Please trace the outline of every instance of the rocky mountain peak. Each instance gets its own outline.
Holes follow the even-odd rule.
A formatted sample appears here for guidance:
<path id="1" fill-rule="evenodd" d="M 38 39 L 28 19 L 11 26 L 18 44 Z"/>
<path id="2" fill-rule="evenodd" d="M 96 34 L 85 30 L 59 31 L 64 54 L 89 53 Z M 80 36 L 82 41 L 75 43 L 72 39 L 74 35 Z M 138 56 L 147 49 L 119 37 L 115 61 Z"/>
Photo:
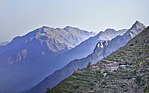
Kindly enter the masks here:
<path id="1" fill-rule="evenodd" d="M 132 26 L 130 29 L 142 29 L 143 27 L 143 29 L 147 27 L 142 23 L 138 21 L 136 21 Z"/>
<path id="2" fill-rule="evenodd" d="M 132 35 L 130 36 L 133 37 L 139 33 L 147 27 L 142 23 L 138 21 L 137 20 L 127 32 L 126 34 Z"/>
<path id="3" fill-rule="evenodd" d="M 72 29 L 77 29 L 79 28 L 68 26 L 67 26 L 63 29 L 67 31 L 68 31 Z"/>
<path id="4" fill-rule="evenodd" d="M 134 24 L 134 25 L 139 26 L 145 26 L 146 27 L 144 24 L 138 21 L 137 20 Z"/>
<path id="5" fill-rule="evenodd" d="M 42 26 L 44 27 L 40 27 L 43 28 L 50 28 L 47 26 Z"/>
<path id="6" fill-rule="evenodd" d="M 109 28 L 104 31 L 106 32 L 115 32 L 117 30 L 110 28 Z"/>

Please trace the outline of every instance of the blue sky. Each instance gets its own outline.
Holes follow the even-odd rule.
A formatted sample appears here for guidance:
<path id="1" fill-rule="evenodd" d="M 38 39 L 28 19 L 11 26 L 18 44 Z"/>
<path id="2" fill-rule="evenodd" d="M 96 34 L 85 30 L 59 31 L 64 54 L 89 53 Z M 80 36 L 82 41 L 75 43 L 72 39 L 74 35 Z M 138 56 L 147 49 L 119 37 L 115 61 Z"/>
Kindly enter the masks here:
<path id="1" fill-rule="evenodd" d="M 51 27 L 58 27 L 63 28 L 68 25 L 76 27 L 90 31 L 98 32 L 107 28 L 112 28 L 117 29 L 128 28 L 137 20 L 145 24 L 145 25 L 149 25 L 149 15 L 148 10 L 149 8 L 148 3 L 149 5 L 149 0 L 0 0 L 0 33 L 1 31 L 0 38 L 0 42 L 5 41 L 11 40 L 14 37 L 19 35 L 23 35 L 37 28 L 41 27 L 45 25 Z"/>

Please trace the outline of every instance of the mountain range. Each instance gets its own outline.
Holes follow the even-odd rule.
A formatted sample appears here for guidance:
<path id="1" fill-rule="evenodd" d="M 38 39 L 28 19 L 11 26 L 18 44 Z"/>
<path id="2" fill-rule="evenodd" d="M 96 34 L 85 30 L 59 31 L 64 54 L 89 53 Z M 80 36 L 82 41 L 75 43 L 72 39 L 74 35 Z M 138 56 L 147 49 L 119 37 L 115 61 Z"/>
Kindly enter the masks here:
<path id="1" fill-rule="evenodd" d="M 148 77 L 149 71 L 149 27 L 148 27 L 142 31 L 142 32 L 137 35 L 135 31 L 140 32 L 140 25 L 134 25 L 131 27 L 135 26 L 128 31 L 122 36 L 123 38 L 129 36 L 133 37 L 126 45 L 120 48 L 114 52 L 97 63 L 92 65 L 88 64 L 87 68 L 80 69 L 76 71 L 70 76 L 61 82 L 55 87 L 48 91 L 46 92 L 49 93 L 98 93 L 148 93 L 149 91 L 149 75 Z M 133 29 L 137 28 L 138 30 Z"/>
<path id="2" fill-rule="evenodd" d="M 90 32 L 73 27 L 68 26 L 64 28 L 52 28 L 45 26 L 34 30 L 23 36 L 19 36 L 15 37 L 12 41 L 4 45 L 0 45 L 0 73 L 1 77 L 0 82 L 0 93 L 20 93 L 24 92 L 29 93 L 43 93 L 49 89 L 53 88 L 55 86 L 61 81 L 79 69 L 88 67 L 92 64 L 96 63 L 100 60 L 106 57 L 118 49 L 123 46 L 130 40 L 133 38 L 145 28 L 147 28 L 143 24 L 138 21 L 136 21 L 130 29 L 124 29 L 116 31 L 116 30 L 110 28 L 100 32 L 96 36 L 94 32 Z"/>
<path id="3" fill-rule="evenodd" d="M 3 93 L 17 93 L 24 92 L 33 87 L 34 86 L 48 75 L 58 69 L 57 64 L 59 63 L 55 63 L 54 59 L 59 55 L 73 48 L 85 40 L 95 35 L 95 33 L 91 32 L 84 31 L 77 28 L 68 26 L 62 29 L 60 28 L 51 28 L 43 26 L 43 27 L 37 29 L 23 36 L 19 36 L 14 38 L 11 42 L 4 46 L 0 46 L 0 73 L 1 77 L 0 82 L 0 92 Z"/>
<path id="4" fill-rule="evenodd" d="M 68 63 L 68 64 L 61 69 L 56 71 L 52 74 L 46 78 L 41 82 L 29 91 L 27 92 L 32 93 L 42 93 L 46 91 L 48 89 L 50 89 L 55 86 L 61 81 L 70 75 L 75 71 L 78 69 L 85 68 L 89 63 L 94 64 L 98 61 L 107 56 L 119 48 L 123 46 L 130 40 L 133 38 L 132 35 L 135 36 L 142 31 L 145 27 L 143 24 L 137 21 L 132 25 L 132 27 L 131 28 L 127 30 L 125 29 L 117 31 L 116 31 L 113 29 L 108 29 L 103 32 L 101 32 L 95 36 L 90 38 L 79 45 L 75 48 L 80 48 L 81 53 L 80 52 L 76 52 L 77 56 L 78 55 L 85 53 L 85 49 L 87 53 L 91 55 L 88 55 L 88 56 L 81 59 L 77 59 Z M 91 51 L 88 50 L 92 49 L 91 50 Z M 68 51 L 69 52 L 72 50 Z M 67 55 L 66 57 L 68 57 Z"/>

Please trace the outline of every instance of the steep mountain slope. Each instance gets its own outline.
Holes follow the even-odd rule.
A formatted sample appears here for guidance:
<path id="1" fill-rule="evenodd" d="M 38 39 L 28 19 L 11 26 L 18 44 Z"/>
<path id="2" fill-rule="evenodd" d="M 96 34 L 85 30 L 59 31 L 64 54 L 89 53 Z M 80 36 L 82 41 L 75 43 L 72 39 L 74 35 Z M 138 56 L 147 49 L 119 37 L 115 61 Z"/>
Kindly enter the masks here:
<path id="1" fill-rule="evenodd" d="M 77 58 L 78 59 L 83 58 L 87 56 L 92 53 L 96 45 L 99 41 L 105 41 L 110 40 L 119 35 L 123 35 L 127 30 L 125 29 L 119 30 L 117 31 L 113 29 L 108 29 L 103 32 L 102 31 L 97 34 L 96 36 L 92 37 L 91 37 L 80 44 L 74 48 L 73 48 L 70 50 L 58 56 L 58 59 L 55 61 L 57 61 L 60 63 L 56 66 L 60 65 L 61 66 L 60 68 L 66 65 L 71 61 Z"/>
<path id="2" fill-rule="evenodd" d="M 57 63 L 55 63 L 54 59 L 55 59 L 57 55 L 63 53 L 79 44 L 86 39 L 94 35 L 94 33 L 89 32 L 75 28 L 71 27 L 67 27 L 63 29 L 57 28 L 56 29 L 47 27 L 43 27 L 35 30 L 23 36 L 14 38 L 8 45 L 4 46 L 0 46 L 0 73 L 1 77 L 0 82 L 0 92 L 3 93 L 10 93 L 15 92 L 13 93 L 23 92 L 32 87 L 39 82 L 48 75 L 58 69 L 57 67 Z"/>
<path id="3" fill-rule="evenodd" d="M 55 68 L 59 69 L 63 67 L 69 63 L 71 61 L 77 58 L 78 58 L 78 59 L 86 56 L 93 52 L 94 49 L 97 43 L 97 42 L 107 40 L 109 40 L 117 36 L 118 35 L 123 35 L 127 30 L 125 29 L 117 31 L 116 31 L 113 29 L 107 29 L 104 34 L 104 32 L 101 32 L 97 35 L 86 40 L 79 45 L 72 49 L 67 52 L 64 53 L 59 55 L 55 61 L 54 59 L 54 64 L 55 62 L 56 66 Z M 63 73 L 64 75 L 65 76 L 61 77 L 63 76 L 57 77 L 56 76 L 52 74 L 51 77 L 51 79 L 52 79 L 55 78 L 55 79 L 51 85 L 50 83 L 50 87 L 53 87 L 53 85 L 57 84 L 58 80 L 59 82 L 59 79 L 56 78 L 62 78 L 60 80 L 63 78 L 66 77 L 65 73 Z M 32 92 L 32 88 L 30 92 L 32 93 L 36 92 L 37 93 L 40 91 L 36 91 L 36 90 L 35 88 Z M 105 37 L 105 38 L 99 39 L 99 37 Z M 108 35 L 111 38 L 106 38 Z M 75 70 L 70 70 L 70 72 L 74 71 Z M 60 73 L 59 75 L 61 75 Z M 52 80 L 49 80 L 51 81 L 52 81 Z"/>
<path id="4" fill-rule="evenodd" d="M 123 47 L 122 47 L 107 57 L 101 60 L 101 61 L 94 65 L 88 65 L 88 67 L 77 71 L 72 75 L 63 81 L 57 86 L 47 92 L 48 93 L 97 93 L 144 93 L 142 92 L 148 93 L 149 83 L 149 34 L 149 27 L 148 27 L 131 40 Z"/>
<path id="5" fill-rule="evenodd" d="M 31 88 L 30 93 L 35 93 L 33 92 L 39 93 L 43 93 L 48 88 L 50 89 L 56 85 L 61 81 L 73 73 L 75 70 L 86 67 L 87 66 L 89 62 L 94 63 L 95 63 L 105 57 L 119 48 L 127 43 L 132 37 L 129 37 L 129 39 L 127 39 L 126 35 L 130 35 L 123 32 L 127 32 L 123 30 L 119 30 L 122 31 L 124 31 L 119 35 L 123 35 L 122 36 L 118 36 L 113 39 L 112 40 L 113 35 L 112 31 L 113 32 L 116 32 L 113 29 L 108 29 L 104 32 L 106 33 L 104 35 L 103 32 L 101 32 L 97 35 L 94 37 L 92 37 L 81 44 L 79 46 L 84 44 L 86 47 L 79 47 L 80 49 L 81 54 L 83 53 L 81 52 L 89 51 L 87 50 L 91 48 L 90 46 L 94 47 L 96 46 L 96 48 L 94 50 L 94 52 L 85 58 L 80 59 L 72 61 L 61 69 L 56 71 L 45 79 L 45 80 L 40 83 L 32 89 Z M 137 34 L 142 31 L 145 27 L 143 24 L 137 21 L 136 21 L 132 27 L 128 30 L 127 33 L 132 31 L 131 29 L 138 32 Z M 80 55 L 80 53 L 78 53 L 76 52 L 77 55 Z M 139 25 L 141 25 L 137 28 L 135 27 Z M 105 40 L 109 40 L 112 39 L 111 41 L 107 41 Z M 115 48 L 115 45 L 117 43 L 119 44 L 117 44 Z M 112 33 L 112 34 L 108 34 L 108 33 Z M 123 41 L 119 41 L 119 39 L 121 40 Z M 117 32 L 118 34 L 119 32 L 119 31 Z M 110 36 L 112 38 L 109 38 Z M 78 47 L 77 45 L 76 49 Z M 87 46 L 88 49 L 86 49 Z M 117 38 L 116 40 L 114 39 Z M 107 36 L 108 38 L 106 38 Z M 126 39 L 128 40 L 125 40 Z"/>

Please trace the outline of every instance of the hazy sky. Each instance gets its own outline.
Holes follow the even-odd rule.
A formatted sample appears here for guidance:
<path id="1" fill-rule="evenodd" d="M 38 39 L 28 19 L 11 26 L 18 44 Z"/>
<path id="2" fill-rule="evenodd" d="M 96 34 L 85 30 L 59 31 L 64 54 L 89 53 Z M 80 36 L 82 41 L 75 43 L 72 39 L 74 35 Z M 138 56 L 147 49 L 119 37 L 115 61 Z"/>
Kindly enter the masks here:
<path id="1" fill-rule="evenodd" d="M 23 35 L 35 29 L 43 26 L 44 25 L 51 27 L 58 27 L 63 28 L 68 25 L 76 27 L 90 31 L 94 31 L 98 32 L 101 30 L 105 30 L 105 29 L 110 27 L 115 29 L 128 28 L 137 20 L 145 24 L 145 25 L 149 25 L 149 15 L 148 11 L 149 7 L 149 0 L 0 0 L 0 42 L 5 41 L 11 40 L 14 37 L 18 35 Z"/>

